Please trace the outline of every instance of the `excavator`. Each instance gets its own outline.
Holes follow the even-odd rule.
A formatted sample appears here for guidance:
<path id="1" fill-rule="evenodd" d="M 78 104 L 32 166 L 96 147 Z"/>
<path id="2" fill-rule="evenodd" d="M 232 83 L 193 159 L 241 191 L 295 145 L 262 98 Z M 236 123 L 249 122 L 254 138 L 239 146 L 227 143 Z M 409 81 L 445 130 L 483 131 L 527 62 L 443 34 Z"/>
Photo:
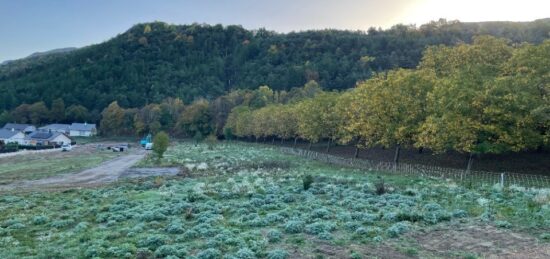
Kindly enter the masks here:
<path id="1" fill-rule="evenodd" d="M 152 136 L 149 132 L 149 134 L 142 138 L 140 142 L 141 146 L 147 149 L 149 148 L 147 147 L 152 147 Z"/>

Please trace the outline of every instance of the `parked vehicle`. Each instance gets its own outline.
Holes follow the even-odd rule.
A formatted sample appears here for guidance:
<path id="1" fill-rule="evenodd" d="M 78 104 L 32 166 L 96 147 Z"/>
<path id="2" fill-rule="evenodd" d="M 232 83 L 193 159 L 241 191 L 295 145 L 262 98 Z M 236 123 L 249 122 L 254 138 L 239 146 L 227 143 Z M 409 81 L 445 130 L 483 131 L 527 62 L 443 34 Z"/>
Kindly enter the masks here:
<path id="1" fill-rule="evenodd" d="M 63 144 L 61 147 L 62 151 L 64 152 L 71 151 L 72 149 L 72 145 L 70 144 Z"/>
<path id="2" fill-rule="evenodd" d="M 152 150 L 153 148 L 153 143 L 148 143 L 145 145 L 145 149 L 148 150 Z"/>

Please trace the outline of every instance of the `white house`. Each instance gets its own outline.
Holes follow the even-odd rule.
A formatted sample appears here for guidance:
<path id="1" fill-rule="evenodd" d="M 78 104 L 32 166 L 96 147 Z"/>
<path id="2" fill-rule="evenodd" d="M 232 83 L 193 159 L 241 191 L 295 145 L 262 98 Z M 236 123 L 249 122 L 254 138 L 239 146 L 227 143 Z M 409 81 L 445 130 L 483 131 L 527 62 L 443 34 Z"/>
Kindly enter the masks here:
<path id="1" fill-rule="evenodd" d="M 39 131 L 48 132 L 57 132 L 61 133 L 69 135 L 68 134 L 70 133 L 70 129 L 71 125 L 67 124 L 51 124 L 38 128 Z"/>
<path id="2" fill-rule="evenodd" d="M 22 132 L 26 134 L 29 134 L 35 131 L 36 131 L 36 127 L 32 125 L 28 124 L 27 124 L 8 123 L 4 125 L 3 129 L 18 131 Z"/>
<path id="3" fill-rule="evenodd" d="M 70 144 L 71 140 L 68 136 L 63 133 L 57 132 L 51 132 L 37 131 L 25 137 L 25 144 L 30 145 L 57 145 Z"/>
<path id="4" fill-rule="evenodd" d="M 98 133 L 97 132 L 96 124 L 80 123 L 72 123 L 70 126 L 70 136 L 86 136 L 84 137 L 94 136 Z"/>
<path id="5" fill-rule="evenodd" d="M 23 132 L 15 130 L 16 129 L 7 130 L 9 129 L 0 129 L 0 141 L 3 141 L 5 144 L 10 143 L 17 143 L 21 145 L 25 145 L 25 135 Z"/>

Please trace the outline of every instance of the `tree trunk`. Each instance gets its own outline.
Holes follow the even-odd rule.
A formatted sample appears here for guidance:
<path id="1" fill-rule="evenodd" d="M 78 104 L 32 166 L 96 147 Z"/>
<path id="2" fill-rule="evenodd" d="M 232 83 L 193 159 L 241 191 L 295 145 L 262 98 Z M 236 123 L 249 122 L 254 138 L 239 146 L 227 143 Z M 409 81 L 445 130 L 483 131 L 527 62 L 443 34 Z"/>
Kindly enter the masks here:
<path id="1" fill-rule="evenodd" d="M 326 152 L 329 153 L 330 152 L 331 140 L 330 138 L 329 138 L 326 149 Z"/>
<path id="2" fill-rule="evenodd" d="M 297 142 L 297 137 L 295 137 L 294 140 L 293 148 L 296 148 Z"/>
<path id="3" fill-rule="evenodd" d="M 359 146 L 358 148 L 356 145 L 355 150 L 354 158 L 358 158 L 359 154 Z"/>
<path id="4" fill-rule="evenodd" d="M 421 154 L 423 153 L 423 147 L 421 147 L 418 149 L 418 153 Z"/>
<path id="5" fill-rule="evenodd" d="M 397 144 L 394 157 L 394 162 L 396 169 L 399 163 L 400 148 L 400 144 Z"/>
<path id="6" fill-rule="evenodd" d="M 473 163 L 473 153 L 470 153 L 468 162 L 466 172 L 467 173 L 469 174 Z"/>
<path id="7" fill-rule="evenodd" d="M 272 146 L 275 142 L 275 137 L 272 137 Z"/>
<path id="8" fill-rule="evenodd" d="M 309 143 L 308 150 L 311 150 L 312 146 L 312 142 L 310 141 Z"/>
<path id="9" fill-rule="evenodd" d="M 284 143 L 284 138 L 281 138 L 281 145 L 285 144 Z"/>

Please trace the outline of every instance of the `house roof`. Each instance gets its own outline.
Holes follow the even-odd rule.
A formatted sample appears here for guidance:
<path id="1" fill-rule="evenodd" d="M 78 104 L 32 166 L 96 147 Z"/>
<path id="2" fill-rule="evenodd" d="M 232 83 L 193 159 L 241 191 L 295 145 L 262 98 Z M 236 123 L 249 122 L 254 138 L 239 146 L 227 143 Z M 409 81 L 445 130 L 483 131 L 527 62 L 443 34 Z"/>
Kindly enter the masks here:
<path id="1" fill-rule="evenodd" d="M 38 128 L 41 130 L 51 130 L 55 131 L 60 130 L 68 131 L 70 129 L 71 125 L 67 124 L 51 124 Z"/>
<path id="2" fill-rule="evenodd" d="M 72 123 L 70 127 L 71 130 L 82 131 L 91 131 L 96 128 L 96 126 L 95 124 L 81 123 Z"/>
<path id="3" fill-rule="evenodd" d="M 3 139 L 8 139 L 20 133 L 20 131 L 13 131 L 10 129 L 0 129 L 0 138 Z"/>
<path id="4" fill-rule="evenodd" d="M 20 131 L 22 131 L 29 127 L 34 127 L 33 125 L 29 124 L 24 124 L 10 123 L 6 123 L 3 128 L 6 129 L 14 129 Z"/>
<path id="5" fill-rule="evenodd" d="M 61 135 L 65 135 L 66 136 L 65 134 L 58 132 L 39 132 L 41 131 L 32 133 L 26 137 L 26 139 L 31 140 L 52 140 Z"/>

